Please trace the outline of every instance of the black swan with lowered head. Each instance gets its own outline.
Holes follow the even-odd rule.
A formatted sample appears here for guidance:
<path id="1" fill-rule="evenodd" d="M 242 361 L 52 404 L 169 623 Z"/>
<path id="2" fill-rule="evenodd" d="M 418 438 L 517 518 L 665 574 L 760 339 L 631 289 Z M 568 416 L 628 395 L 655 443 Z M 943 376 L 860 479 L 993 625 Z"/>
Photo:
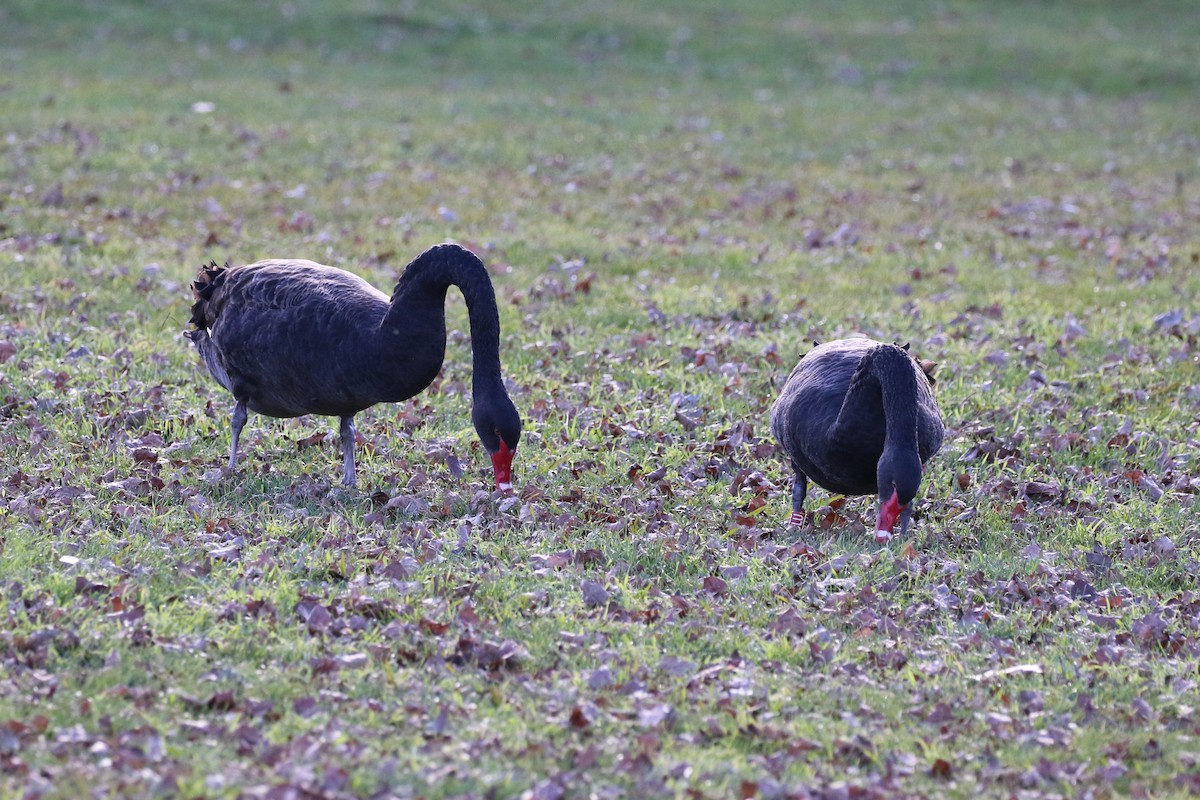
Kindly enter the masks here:
<path id="1" fill-rule="evenodd" d="M 944 435 L 944 425 L 932 391 L 932 362 L 918 362 L 905 347 L 855 337 L 820 344 L 801 358 L 789 377 L 770 413 L 771 429 L 795 470 L 790 524 L 804 524 L 803 506 L 809 479 L 832 492 L 848 495 L 878 494 L 879 502 L 875 536 L 877 542 L 890 541 L 897 520 L 903 536 L 911 522 L 912 502 L 920 485 L 924 465 L 941 446 Z"/>
<path id="2" fill-rule="evenodd" d="M 407 266 L 390 298 L 353 273 L 305 260 L 266 260 L 239 267 L 202 266 L 195 282 L 190 335 L 211 375 L 235 397 L 229 467 L 235 468 L 240 434 L 250 411 L 280 418 L 314 414 L 340 417 L 344 485 L 355 485 L 355 414 L 376 403 L 406 401 L 431 385 L 442 365 L 447 337 L 444 304 L 449 285 L 459 287 L 468 309 L 473 356 L 472 423 L 492 461 L 497 489 L 511 490 L 511 464 L 522 430 L 520 418 L 504 387 L 499 358 L 499 316 L 493 287 L 483 263 L 471 251 L 450 243 L 430 247 Z"/>

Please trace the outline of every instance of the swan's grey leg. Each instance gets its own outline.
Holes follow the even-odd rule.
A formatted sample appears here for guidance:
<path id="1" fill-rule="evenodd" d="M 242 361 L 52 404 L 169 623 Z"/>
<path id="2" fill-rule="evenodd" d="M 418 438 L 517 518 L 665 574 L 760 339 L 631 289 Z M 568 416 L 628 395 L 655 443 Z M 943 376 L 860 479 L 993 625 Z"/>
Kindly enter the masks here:
<path id="1" fill-rule="evenodd" d="M 789 521 L 790 525 L 802 526 L 806 524 L 806 520 L 803 509 L 807 493 L 807 476 L 793 464 L 795 473 L 792 490 L 792 513 Z"/>
<path id="2" fill-rule="evenodd" d="M 353 416 L 341 416 L 340 421 L 340 433 L 343 455 L 343 486 L 354 486 L 356 481 L 355 458 L 354 454 L 355 448 L 356 432 L 353 422 Z"/>
<path id="3" fill-rule="evenodd" d="M 248 418 L 245 400 L 237 400 L 232 415 L 232 440 L 229 461 L 229 467 L 231 471 L 236 469 L 236 463 L 238 446 L 242 430 Z"/>
<path id="4" fill-rule="evenodd" d="M 914 502 L 909 503 L 904 509 L 901 514 L 899 522 L 900 531 L 899 535 L 902 539 L 906 535 L 910 527 L 912 519 Z"/>

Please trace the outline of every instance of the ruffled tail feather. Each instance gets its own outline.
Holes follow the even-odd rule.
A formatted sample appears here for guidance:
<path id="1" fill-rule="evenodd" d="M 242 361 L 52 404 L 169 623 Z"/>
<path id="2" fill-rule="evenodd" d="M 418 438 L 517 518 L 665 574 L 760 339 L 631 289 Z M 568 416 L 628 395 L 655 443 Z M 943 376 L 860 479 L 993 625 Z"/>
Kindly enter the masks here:
<path id="1" fill-rule="evenodd" d="M 196 326 L 197 331 L 209 328 L 215 321 L 215 315 L 209 313 L 209 305 L 214 293 L 224 281 L 224 273 L 230 266 L 228 262 L 222 267 L 218 267 L 217 262 L 213 261 L 208 265 L 202 265 L 192 286 L 195 301 L 191 308 L 191 317 L 189 322 Z"/>

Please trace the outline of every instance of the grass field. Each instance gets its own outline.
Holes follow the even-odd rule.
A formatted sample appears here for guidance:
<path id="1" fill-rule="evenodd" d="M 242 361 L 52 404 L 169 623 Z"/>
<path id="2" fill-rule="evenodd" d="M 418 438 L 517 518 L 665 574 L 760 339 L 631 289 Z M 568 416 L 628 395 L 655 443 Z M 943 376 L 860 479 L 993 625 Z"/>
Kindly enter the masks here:
<path id="1" fill-rule="evenodd" d="M 1185 0 L 846 2 L 331 0 L 169 2 L 17 0 L 0 5 L 0 440 L 0 797 L 411 798 L 1172 797 L 1200 793 L 1200 125 L 1200 8 Z M 186 338 L 191 279 L 201 262 L 300 256 L 351 269 L 387 290 L 411 257 L 446 238 L 471 246 L 492 269 L 501 312 L 503 368 L 525 423 L 511 498 L 490 493 L 489 465 L 470 425 L 468 325 L 460 296 L 451 294 L 448 360 L 433 388 L 409 402 L 361 413 L 359 489 L 342 490 L 335 420 L 251 418 L 237 473 L 227 471 L 230 397 L 202 371 Z M 767 411 L 789 369 L 812 342 L 858 333 L 903 342 L 935 361 L 948 440 L 926 474 L 911 536 L 882 549 L 871 541 L 871 500 L 809 492 L 817 530 L 788 530 L 789 480 L 767 428 Z"/>

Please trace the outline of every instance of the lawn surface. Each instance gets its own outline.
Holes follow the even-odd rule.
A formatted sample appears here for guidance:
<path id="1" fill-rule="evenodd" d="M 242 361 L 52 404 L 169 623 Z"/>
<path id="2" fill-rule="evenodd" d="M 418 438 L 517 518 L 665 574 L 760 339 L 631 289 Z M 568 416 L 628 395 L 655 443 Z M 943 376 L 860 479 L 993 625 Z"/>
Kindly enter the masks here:
<path id="1" fill-rule="evenodd" d="M 0 6 L 0 587 L 0 797 L 410 798 L 1169 797 L 1200 793 L 1200 431 L 1200 8 L 1186 0 L 847 2 L 328 0 L 170 2 L 18 0 Z M 450 296 L 448 357 L 438 381 L 420 397 L 359 414 L 359 489 L 341 489 L 335 419 L 250 419 L 237 472 L 227 470 L 230 398 L 199 366 L 186 331 L 192 277 L 202 262 L 300 256 L 351 269 L 385 290 L 414 255 L 447 238 L 473 248 L 490 267 L 501 310 L 503 369 L 525 424 L 511 497 L 491 493 L 488 461 L 470 425 L 469 329 L 460 296 Z M 948 440 L 925 474 L 911 536 L 881 549 L 871 541 L 872 502 L 810 491 L 815 530 L 788 529 L 790 480 L 768 431 L 767 412 L 784 377 L 811 343 L 858 333 L 904 343 L 935 361 Z"/>

